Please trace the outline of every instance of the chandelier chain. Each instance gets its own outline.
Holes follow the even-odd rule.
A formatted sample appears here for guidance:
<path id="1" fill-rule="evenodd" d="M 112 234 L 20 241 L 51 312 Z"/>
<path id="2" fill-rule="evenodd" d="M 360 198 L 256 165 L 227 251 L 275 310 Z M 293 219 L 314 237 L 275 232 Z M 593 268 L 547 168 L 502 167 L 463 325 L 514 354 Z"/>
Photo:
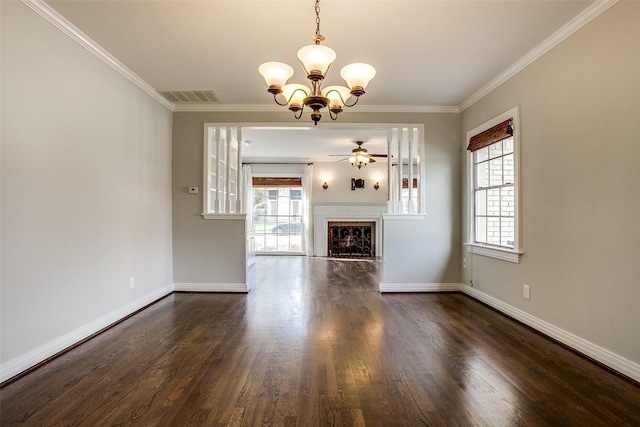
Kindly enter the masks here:
<path id="1" fill-rule="evenodd" d="M 320 15 L 320 9 L 319 0 L 316 0 L 315 4 L 316 20 L 317 27 L 316 28 L 316 33 L 314 34 L 319 35 L 320 33 L 320 18 L 319 13 Z"/>

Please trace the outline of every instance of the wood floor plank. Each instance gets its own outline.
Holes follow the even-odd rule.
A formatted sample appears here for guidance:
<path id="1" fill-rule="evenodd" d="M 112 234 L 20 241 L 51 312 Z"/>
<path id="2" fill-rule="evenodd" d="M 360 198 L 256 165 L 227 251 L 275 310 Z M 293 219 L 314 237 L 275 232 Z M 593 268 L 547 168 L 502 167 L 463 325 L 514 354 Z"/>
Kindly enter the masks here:
<path id="1" fill-rule="evenodd" d="M 255 281 L 250 294 L 175 293 L 38 369 L 0 388 L 0 425 L 5 426 L 271 426 L 383 426 L 640 426 L 640 385 L 616 375 L 460 293 L 432 294 L 378 294 L 380 263 L 368 260 L 355 261 L 297 257 L 259 257 L 254 271 Z"/>

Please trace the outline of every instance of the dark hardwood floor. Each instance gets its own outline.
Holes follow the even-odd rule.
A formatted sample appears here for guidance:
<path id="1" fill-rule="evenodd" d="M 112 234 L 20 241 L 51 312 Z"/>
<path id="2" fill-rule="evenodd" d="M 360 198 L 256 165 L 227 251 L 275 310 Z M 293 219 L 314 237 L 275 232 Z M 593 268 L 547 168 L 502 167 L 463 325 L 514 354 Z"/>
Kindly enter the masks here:
<path id="1" fill-rule="evenodd" d="M 462 294 L 378 294 L 379 266 L 377 262 L 295 257 L 262 257 L 257 260 L 254 289 L 248 294 L 175 293 L 0 390 L 1 426 L 104 426 L 127 425 L 154 426 L 622 426 L 640 426 L 640 386 L 617 376 Z"/>

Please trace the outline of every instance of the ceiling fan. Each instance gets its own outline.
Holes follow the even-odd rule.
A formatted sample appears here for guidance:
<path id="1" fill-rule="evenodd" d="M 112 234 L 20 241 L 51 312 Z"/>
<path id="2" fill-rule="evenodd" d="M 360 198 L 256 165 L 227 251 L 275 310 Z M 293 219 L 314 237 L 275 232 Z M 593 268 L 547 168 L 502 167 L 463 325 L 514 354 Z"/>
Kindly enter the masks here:
<path id="1" fill-rule="evenodd" d="M 368 153 L 368 150 L 362 147 L 365 141 L 353 141 L 357 144 L 357 148 L 353 149 L 351 154 L 344 158 L 338 161 L 349 160 L 350 164 L 360 169 L 361 167 L 365 166 L 369 163 L 373 163 L 377 161 L 372 157 L 379 157 L 386 158 L 388 154 L 376 154 Z M 333 156 L 345 156 L 343 155 L 330 155 Z"/>

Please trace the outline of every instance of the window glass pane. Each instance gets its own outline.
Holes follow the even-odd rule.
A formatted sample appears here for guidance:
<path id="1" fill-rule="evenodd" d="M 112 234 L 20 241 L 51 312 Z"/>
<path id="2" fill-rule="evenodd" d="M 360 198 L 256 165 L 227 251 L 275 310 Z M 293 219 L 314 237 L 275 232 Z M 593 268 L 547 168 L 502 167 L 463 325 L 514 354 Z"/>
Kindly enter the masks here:
<path id="1" fill-rule="evenodd" d="M 291 235 L 290 238 L 290 246 L 289 250 L 293 252 L 301 252 L 302 250 L 302 246 L 301 242 L 302 238 L 301 234 L 296 234 L 298 235 Z"/>
<path id="2" fill-rule="evenodd" d="M 503 217 L 515 217 L 515 193 L 513 185 L 508 187 L 501 187 L 501 204 L 500 215 Z"/>
<path id="3" fill-rule="evenodd" d="M 301 207 L 300 201 L 296 200 L 291 202 L 291 211 L 292 215 L 299 215 L 301 214 L 301 210 L 300 205 Z"/>
<path id="4" fill-rule="evenodd" d="M 301 200 L 302 196 L 302 190 L 300 189 L 291 189 L 290 193 L 292 201 L 293 200 Z"/>
<path id="5" fill-rule="evenodd" d="M 490 186 L 495 186 L 502 185 L 503 181 L 502 170 L 502 163 L 503 157 L 498 157 L 500 158 L 494 159 L 489 161 L 490 177 L 489 181 Z"/>
<path id="6" fill-rule="evenodd" d="M 514 184 L 514 154 L 510 154 L 503 157 L 503 162 L 504 184 Z"/>
<path id="7" fill-rule="evenodd" d="M 502 141 L 499 141 L 487 147 L 489 150 L 489 158 L 491 159 L 502 155 Z"/>
<path id="8" fill-rule="evenodd" d="M 500 188 L 495 189 L 487 190 L 487 215 L 494 216 L 500 216 Z"/>
<path id="9" fill-rule="evenodd" d="M 278 235 L 277 238 L 277 251 L 280 252 L 288 252 L 290 249 L 289 240 L 289 236 L 290 235 L 287 234 L 283 235 Z"/>
<path id="10" fill-rule="evenodd" d="M 269 189 L 268 192 L 268 196 L 269 200 L 275 200 L 277 197 L 277 189 Z"/>
<path id="11" fill-rule="evenodd" d="M 289 218 L 283 218 L 283 217 L 291 215 L 291 201 L 289 198 L 289 192 L 287 191 L 285 192 L 283 188 L 279 188 L 278 191 L 279 192 L 278 197 L 278 213 L 281 222 L 287 222 Z"/>
<path id="12" fill-rule="evenodd" d="M 511 153 L 513 153 L 514 150 L 513 137 L 503 140 L 503 152 L 505 155 Z"/>
<path id="13" fill-rule="evenodd" d="M 512 248 L 514 247 L 515 231 L 515 222 L 513 218 L 501 218 L 501 238 L 500 245 Z"/>
<path id="14" fill-rule="evenodd" d="M 487 220 L 486 217 L 477 217 L 476 220 L 476 227 L 475 231 L 476 235 L 476 242 L 485 243 L 487 243 L 487 223 L 486 225 Z"/>
<path id="15" fill-rule="evenodd" d="M 501 219 L 498 217 L 488 217 L 487 220 L 487 244 L 500 245 L 500 235 Z"/>
<path id="16" fill-rule="evenodd" d="M 475 158 L 475 163 L 478 163 L 482 161 L 488 160 L 488 147 L 485 147 L 474 152 Z"/>
<path id="17" fill-rule="evenodd" d="M 488 162 L 483 162 L 476 165 L 476 179 L 475 184 L 476 188 L 485 188 L 489 186 L 488 179 Z"/>
<path id="18" fill-rule="evenodd" d="M 487 215 L 487 190 L 478 190 L 476 193 L 476 215 Z"/>

